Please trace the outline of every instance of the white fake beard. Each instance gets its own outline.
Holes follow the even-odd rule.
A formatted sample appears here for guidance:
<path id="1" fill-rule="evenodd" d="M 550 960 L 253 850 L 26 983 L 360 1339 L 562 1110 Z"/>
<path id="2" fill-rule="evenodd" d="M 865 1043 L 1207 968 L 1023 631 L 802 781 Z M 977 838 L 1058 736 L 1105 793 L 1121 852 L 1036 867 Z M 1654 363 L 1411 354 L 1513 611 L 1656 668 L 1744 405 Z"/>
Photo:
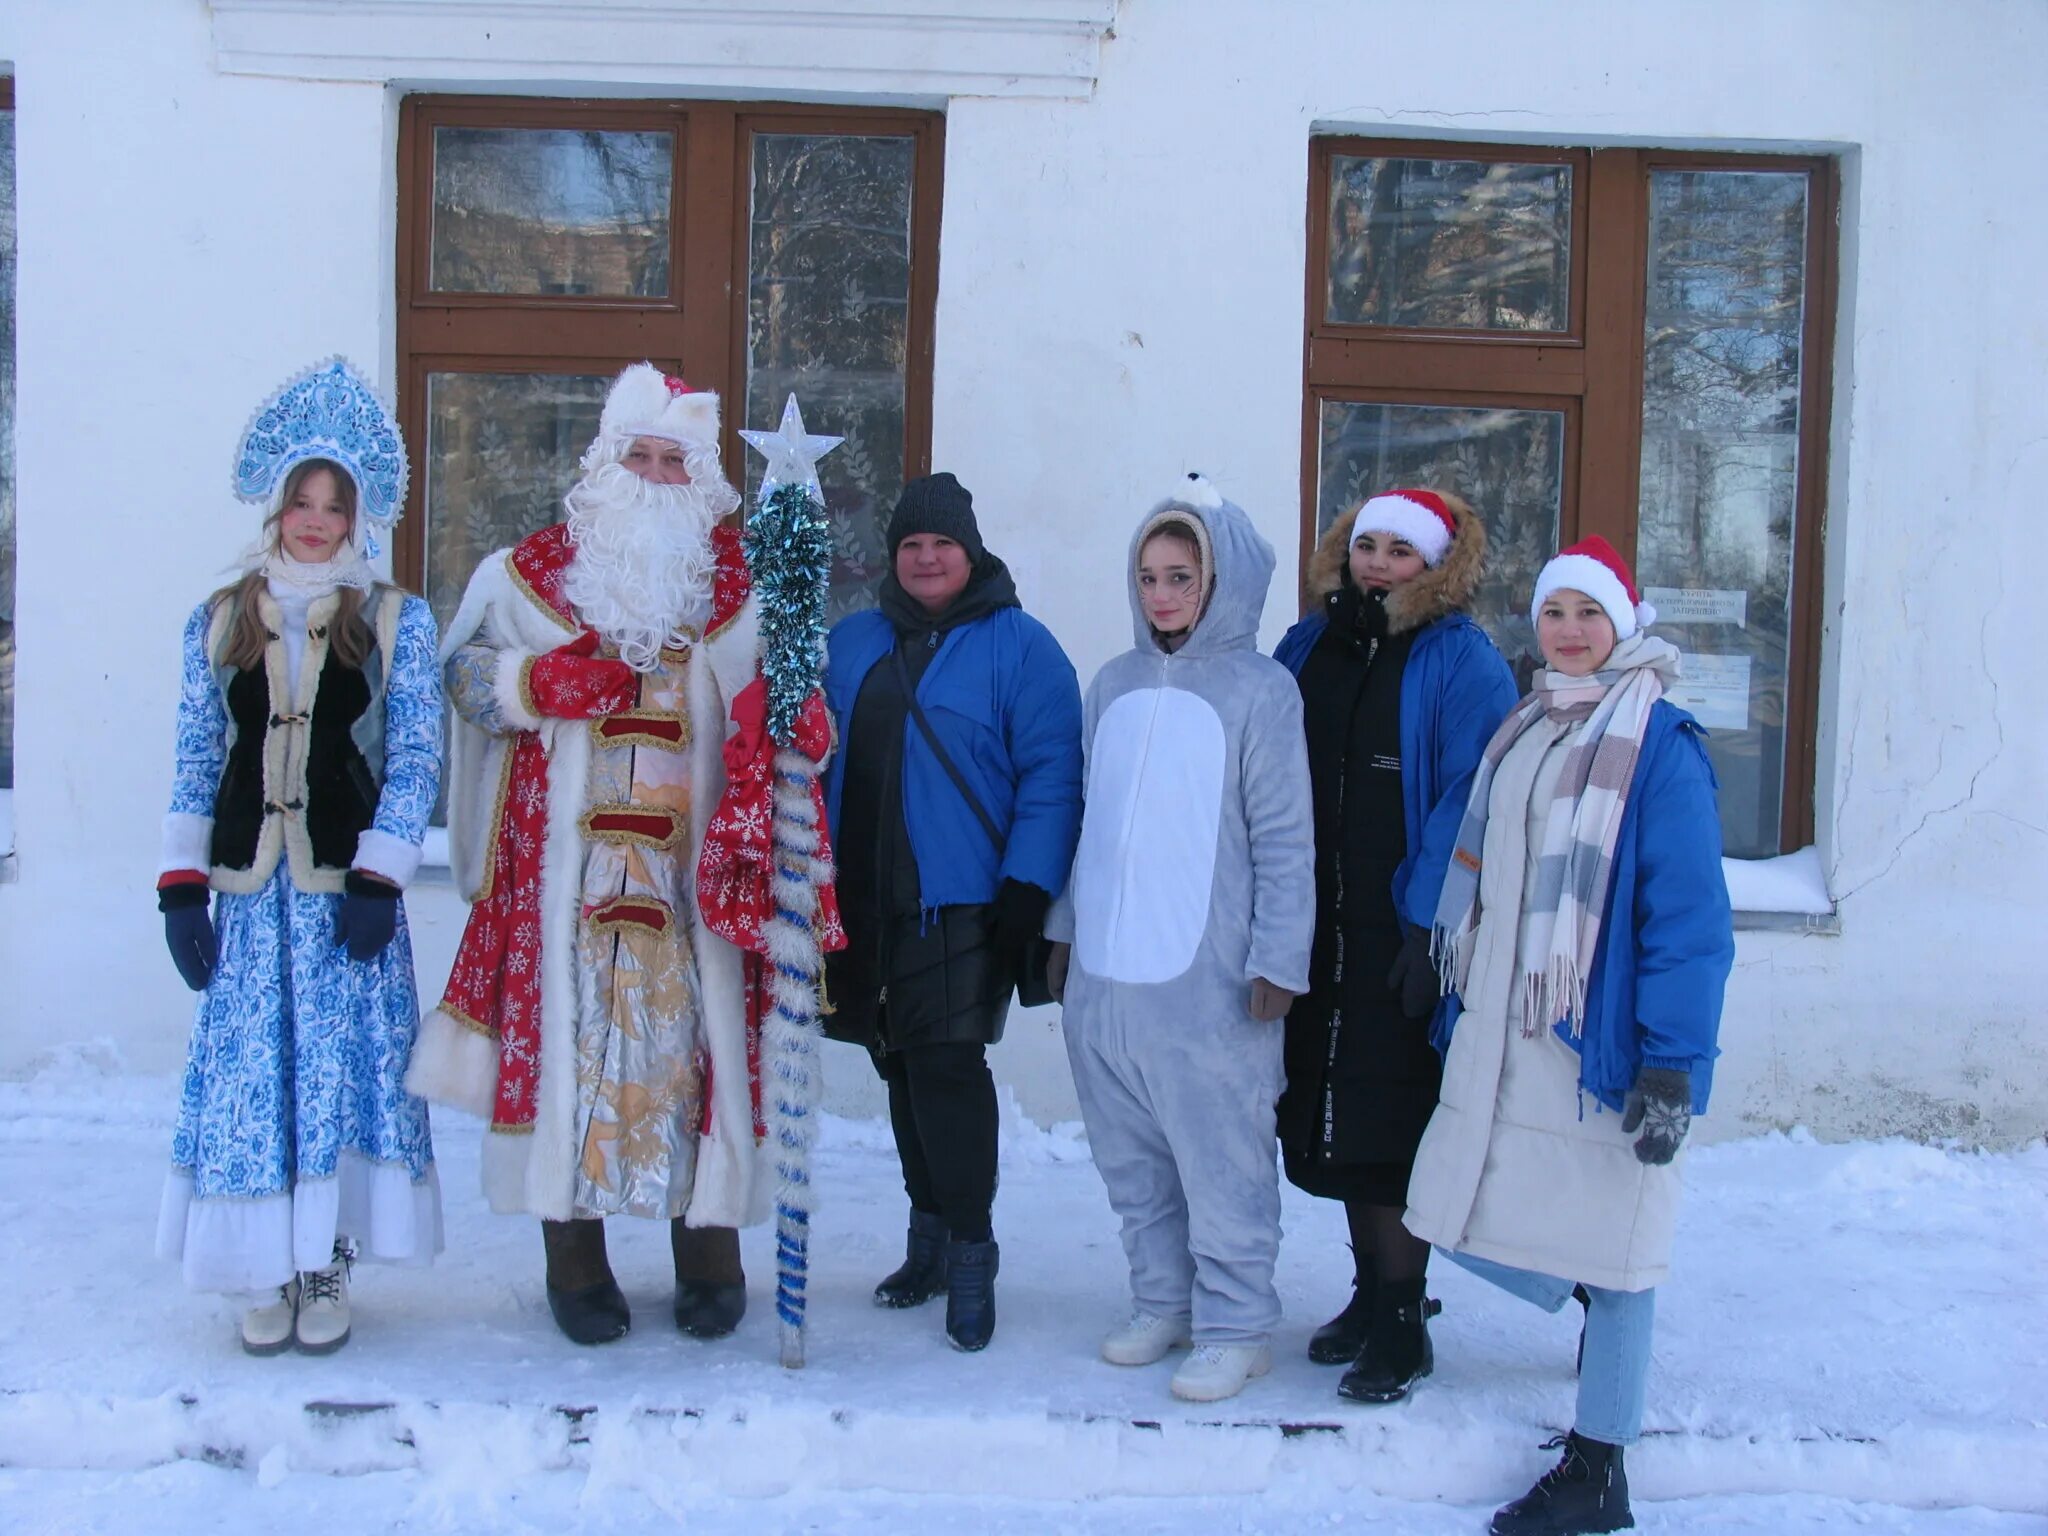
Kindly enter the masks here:
<path id="1" fill-rule="evenodd" d="M 711 489 L 725 496 L 708 495 L 704 482 L 668 486 L 645 481 L 621 463 L 609 463 L 588 471 L 565 496 L 568 538 L 575 551 L 564 578 L 564 593 L 583 621 L 619 648 L 621 658 L 638 673 L 655 670 L 661 648 L 681 626 L 700 626 L 708 618 L 716 560 L 709 535 L 719 516 L 716 505 L 731 494 L 720 480 Z"/>

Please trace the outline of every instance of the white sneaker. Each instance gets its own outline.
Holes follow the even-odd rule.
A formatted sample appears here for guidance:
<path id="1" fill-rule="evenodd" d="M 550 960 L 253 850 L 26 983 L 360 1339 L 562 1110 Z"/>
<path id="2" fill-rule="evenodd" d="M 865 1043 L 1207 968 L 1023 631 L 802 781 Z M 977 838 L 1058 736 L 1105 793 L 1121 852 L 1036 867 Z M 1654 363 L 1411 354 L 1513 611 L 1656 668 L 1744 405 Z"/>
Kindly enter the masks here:
<path id="1" fill-rule="evenodd" d="M 293 1339 L 300 1287 L 295 1276 L 267 1299 L 249 1308 L 243 1318 L 241 1328 L 243 1347 L 246 1353 L 259 1356 L 275 1355 L 290 1347 Z"/>
<path id="2" fill-rule="evenodd" d="M 1186 1401 L 1210 1402 L 1228 1398 L 1238 1393 L 1249 1379 L 1266 1374 L 1270 1370 L 1271 1356 L 1269 1345 L 1197 1345 L 1175 1373 L 1170 1383 L 1173 1396 Z"/>
<path id="3" fill-rule="evenodd" d="M 328 1267 L 300 1275 L 300 1295 L 295 1330 L 298 1351 L 307 1354 L 327 1354 L 339 1349 L 349 1339 L 351 1322 L 348 1288 L 350 1250 L 337 1240 L 334 1260 Z"/>
<path id="4" fill-rule="evenodd" d="M 1189 1320 L 1162 1317 L 1135 1308 L 1128 1321 L 1105 1336 L 1100 1347 L 1101 1357 L 1109 1363 L 1122 1366 L 1143 1366 L 1157 1362 L 1173 1349 L 1187 1345 L 1190 1340 Z"/>

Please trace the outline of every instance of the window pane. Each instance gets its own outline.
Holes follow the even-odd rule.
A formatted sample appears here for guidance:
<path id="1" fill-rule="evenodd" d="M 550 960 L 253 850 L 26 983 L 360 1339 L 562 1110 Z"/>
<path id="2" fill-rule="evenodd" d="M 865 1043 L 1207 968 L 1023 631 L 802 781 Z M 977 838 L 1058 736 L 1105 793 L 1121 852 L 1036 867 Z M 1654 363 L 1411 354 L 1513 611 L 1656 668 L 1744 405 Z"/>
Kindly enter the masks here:
<path id="1" fill-rule="evenodd" d="M 766 425 L 778 420 L 786 394 L 797 393 L 810 431 L 844 435 L 847 441 L 820 463 L 820 477 L 837 541 L 829 619 L 868 605 L 886 564 L 885 522 L 903 483 L 914 139 L 905 137 L 759 133 L 753 140 L 753 189 L 749 243 L 747 421 Z M 757 486 L 762 461 L 750 452 L 746 468 L 748 493 Z"/>
<path id="2" fill-rule="evenodd" d="M 1446 329 L 1557 332 L 1569 329 L 1569 281 L 1572 216 L 1572 170 L 1564 165 L 1345 156 L 1332 158 L 1326 317 L 1332 323 Z"/>
<path id="3" fill-rule="evenodd" d="M 595 435 L 609 375 L 467 373 L 439 372 L 427 376 L 428 414 L 425 454 L 425 592 L 442 626 L 452 619 L 470 575 L 484 556 L 562 518 L 561 497 L 573 481 L 579 457 Z"/>
<path id="4" fill-rule="evenodd" d="M 16 365 L 15 360 L 17 235 L 14 154 L 14 113 L 0 110 L 0 791 L 13 788 L 13 757 L 15 617 L 15 446 Z M 8 845 L 0 837 L 0 850 Z"/>
<path id="5" fill-rule="evenodd" d="M 1686 653 L 1686 678 L 1674 698 L 1702 719 L 1718 776 L 1725 849 L 1734 858 L 1780 853 L 1798 460 L 1808 184 L 1805 172 L 1661 170 L 1652 172 L 1645 331 L 1645 397 L 1638 535 L 1638 578 L 1661 613 L 1658 629 Z"/>
<path id="6" fill-rule="evenodd" d="M 588 130 L 437 127 L 434 132 L 431 288 L 439 292 L 665 297 L 668 293 L 673 135 L 667 132 L 604 132 Z"/>
<path id="7" fill-rule="evenodd" d="M 1558 547 L 1565 447 L 1564 413 L 1479 406 L 1430 406 L 1326 401 L 1322 403 L 1317 535 L 1340 516 L 1352 516 L 1368 494 L 1398 486 L 1451 489 L 1471 503 L 1487 528 L 1489 554 L 1474 610 L 1525 685 L 1535 666 L 1536 648 L 1527 612 L 1536 574 Z"/>

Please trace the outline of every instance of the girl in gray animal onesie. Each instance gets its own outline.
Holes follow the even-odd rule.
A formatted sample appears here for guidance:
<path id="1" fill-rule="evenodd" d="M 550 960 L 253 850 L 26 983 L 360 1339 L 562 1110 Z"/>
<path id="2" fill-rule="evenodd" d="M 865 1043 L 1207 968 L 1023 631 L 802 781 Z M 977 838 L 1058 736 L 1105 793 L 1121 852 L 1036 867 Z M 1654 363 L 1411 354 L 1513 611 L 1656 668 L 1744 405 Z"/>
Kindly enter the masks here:
<path id="1" fill-rule="evenodd" d="M 1274 552 L 1243 513 L 1196 475 L 1146 515 L 1131 543 L 1130 578 L 1136 647 L 1102 667 L 1085 699 L 1086 801 L 1075 868 L 1044 930 L 1057 943 L 1050 972 L 1064 1004 L 1066 1043 L 1094 1159 L 1122 1225 L 1134 1303 L 1132 1319 L 1103 1340 L 1102 1356 L 1114 1364 L 1149 1365 L 1180 1344 L 1196 1345 L 1171 1382 L 1174 1395 L 1194 1402 L 1227 1398 L 1270 1367 L 1269 1335 L 1281 1312 L 1272 1281 L 1281 1210 L 1274 1155 L 1275 1103 L 1282 1084 L 1282 1022 L 1291 998 L 1307 988 L 1315 903 L 1311 793 L 1298 690 L 1286 669 L 1256 650 L 1256 631 L 1275 566 Z"/>

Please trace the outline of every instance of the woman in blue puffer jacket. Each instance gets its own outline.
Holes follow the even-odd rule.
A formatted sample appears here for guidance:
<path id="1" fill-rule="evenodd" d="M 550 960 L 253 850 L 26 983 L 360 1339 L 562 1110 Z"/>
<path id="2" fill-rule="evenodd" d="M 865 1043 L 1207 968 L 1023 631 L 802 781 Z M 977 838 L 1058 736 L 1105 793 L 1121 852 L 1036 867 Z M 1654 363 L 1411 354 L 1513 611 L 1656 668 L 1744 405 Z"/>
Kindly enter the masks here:
<path id="1" fill-rule="evenodd" d="M 985 1052 L 1001 1035 L 1010 993 L 1072 862 L 1081 818 L 1081 704 L 1075 671 L 1050 631 L 1022 611 L 1008 568 L 983 546 L 969 493 L 949 472 L 907 484 L 888 528 L 892 567 L 881 583 L 878 608 L 846 617 L 829 634 L 825 694 L 841 739 L 825 785 L 848 947 L 828 963 L 829 1036 L 868 1047 L 888 1088 L 891 1119 L 911 1207 L 905 1263 L 876 1287 L 876 1304 L 908 1308 L 946 1290 L 948 1340 L 965 1351 L 984 1348 L 994 1328 L 993 1282 L 999 1256 L 990 1221 L 996 1179 L 997 1103 Z"/>

